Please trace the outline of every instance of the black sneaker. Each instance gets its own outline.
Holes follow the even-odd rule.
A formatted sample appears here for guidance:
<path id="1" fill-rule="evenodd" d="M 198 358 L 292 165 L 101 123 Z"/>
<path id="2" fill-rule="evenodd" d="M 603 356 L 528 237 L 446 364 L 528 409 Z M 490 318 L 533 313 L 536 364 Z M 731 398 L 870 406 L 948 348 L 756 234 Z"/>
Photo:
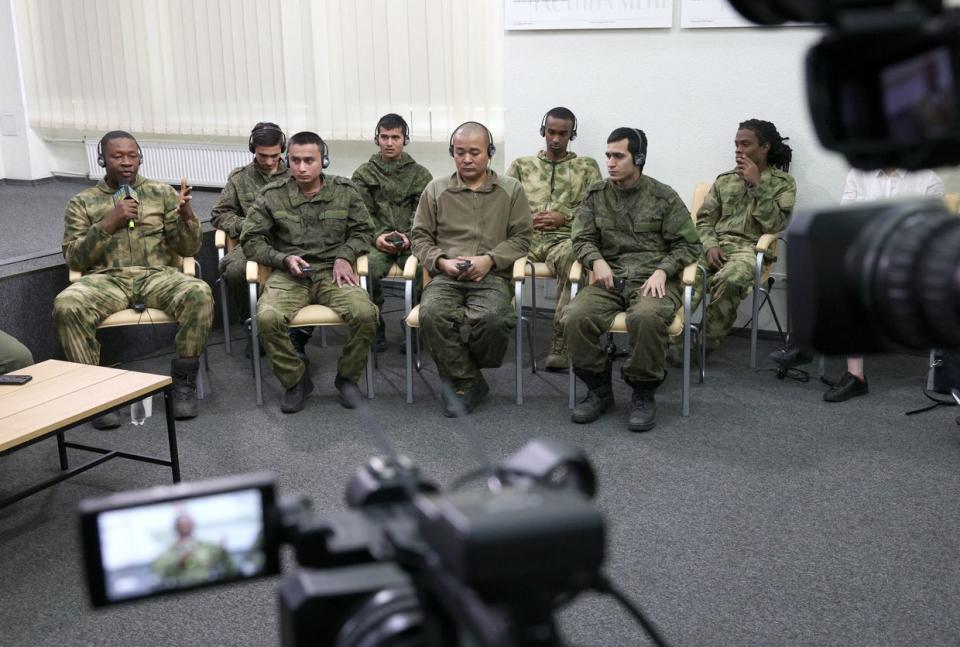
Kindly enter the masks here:
<path id="1" fill-rule="evenodd" d="M 838 382 L 824 393 L 823 399 L 828 402 L 840 402 L 845 401 L 857 396 L 867 395 L 868 391 L 868 385 L 865 376 L 862 381 L 854 375 L 846 371 Z"/>
<path id="2" fill-rule="evenodd" d="M 348 409 L 356 409 L 360 404 L 362 400 L 362 395 L 356 383 L 343 377 L 338 373 L 335 378 L 334 384 L 339 393 L 338 397 L 340 405 Z"/>
<path id="3" fill-rule="evenodd" d="M 812 362 L 813 358 L 810 354 L 801 351 L 800 346 L 791 344 L 780 348 L 768 355 L 769 359 L 783 368 L 788 368 Z"/>
<path id="4" fill-rule="evenodd" d="M 314 387 L 308 373 L 304 372 L 304 374 L 300 381 L 291 388 L 286 390 L 282 398 L 280 408 L 283 413 L 296 413 L 303 409 L 307 396 L 311 393 Z"/>

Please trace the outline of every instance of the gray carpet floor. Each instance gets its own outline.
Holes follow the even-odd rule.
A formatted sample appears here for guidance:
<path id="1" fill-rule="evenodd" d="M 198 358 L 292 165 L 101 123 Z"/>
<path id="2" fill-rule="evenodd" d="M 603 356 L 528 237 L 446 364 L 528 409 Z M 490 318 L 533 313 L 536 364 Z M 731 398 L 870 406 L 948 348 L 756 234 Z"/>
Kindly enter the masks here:
<path id="1" fill-rule="evenodd" d="M 609 524 L 606 573 L 646 611 L 672 645 L 770 646 L 775 645 L 957 645 L 960 640 L 960 434 L 953 407 L 905 418 L 904 411 L 921 405 L 925 358 L 900 354 L 867 358 L 871 394 L 843 404 L 824 404 L 821 384 L 778 380 L 771 372 L 748 369 L 748 341 L 734 336 L 708 363 L 707 383 L 693 386 L 691 416 L 680 416 L 680 373 L 674 369 L 658 394 L 658 425 L 651 433 L 633 434 L 625 430 L 630 391 L 617 379 L 617 408 L 592 426 L 573 425 L 568 418 L 565 375 L 525 372 L 525 404 L 515 406 L 512 354 L 501 369 L 489 372 L 493 395 L 463 425 L 440 416 L 437 373 L 430 359 L 416 379 L 416 405 L 405 405 L 398 313 L 387 315 L 392 348 L 381 356 L 369 412 L 402 452 L 414 458 L 425 474 L 446 485 L 477 464 L 464 433 L 477 433 L 489 454 L 499 461 L 533 437 L 553 437 L 587 449 L 599 476 L 597 502 Z M 94 611 L 88 605 L 82 580 L 76 509 L 79 500 L 169 482 L 169 470 L 116 460 L 0 511 L 1 646 L 78 645 L 276 645 L 278 632 L 275 578 Z M 343 509 L 343 488 L 356 468 L 378 449 L 358 414 L 338 407 L 332 383 L 342 338 L 331 330 L 327 349 L 314 340 L 309 349 L 316 390 L 301 413 L 287 416 L 277 410 L 281 388 L 265 366 L 265 407 L 255 406 L 253 380 L 240 340 L 229 357 L 217 337 L 212 339 L 208 393 L 198 419 L 177 424 L 185 480 L 262 470 L 275 472 L 282 492 L 307 494 L 318 511 Z M 572 645 L 648 645 L 633 621 L 609 599 L 587 594 L 560 612 L 561 627 Z M 51 440 L 0 458 L 0 496 L 57 471 L 56 448 Z M 70 436 L 159 453 L 165 450 L 162 413 L 139 429 L 128 424 L 113 433 L 80 428 Z M 167 372 L 169 354 L 126 365 L 144 371 Z M 541 341 L 549 334 L 547 321 L 538 322 Z M 832 359 L 827 371 L 840 372 L 841 360 Z"/>

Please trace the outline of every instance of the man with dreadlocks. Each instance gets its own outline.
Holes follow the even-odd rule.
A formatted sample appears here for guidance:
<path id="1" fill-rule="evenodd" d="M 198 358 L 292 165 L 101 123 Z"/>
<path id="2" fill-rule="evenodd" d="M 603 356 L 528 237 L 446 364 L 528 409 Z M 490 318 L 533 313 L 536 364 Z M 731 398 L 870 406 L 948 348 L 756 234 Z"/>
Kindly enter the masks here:
<path id="1" fill-rule="evenodd" d="M 751 291 L 754 275 L 756 241 L 764 234 L 774 234 L 784 230 L 794 208 L 796 196 L 796 182 L 788 172 L 792 152 L 772 122 L 751 119 L 740 123 L 735 140 L 735 169 L 718 176 L 698 212 L 696 225 L 705 253 L 711 299 L 707 310 L 706 335 L 707 353 L 716 350 L 735 322 L 738 305 Z M 669 355 L 672 363 L 676 361 L 680 348 L 671 347 Z"/>

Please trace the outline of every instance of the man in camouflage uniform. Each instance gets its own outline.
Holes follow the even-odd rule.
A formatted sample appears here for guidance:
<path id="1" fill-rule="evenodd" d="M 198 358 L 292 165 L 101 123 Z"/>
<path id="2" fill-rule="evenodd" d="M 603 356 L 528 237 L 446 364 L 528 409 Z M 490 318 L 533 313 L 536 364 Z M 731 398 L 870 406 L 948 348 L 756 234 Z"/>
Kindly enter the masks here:
<path id="1" fill-rule="evenodd" d="M 354 172 L 352 180 L 361 194 L 374 224 L 374 244 L 369 253 L 369 276 L 374 304 L 382 311 L 384 299 L 380 282 L 393 264 L 403 266 L 411 254 L 409 237 L 413 218 L 421 193 L 432 178 L 431 173 L 403 150 L 409 139 L 409 128 L 401 116 L 391 113 L 382 117 L 376 127 L 374 139 L 380 150 Z M 381 314 L 376 335 L 376 349 L 380 353 L 386 349 L 385 325 Z M 418 277 L 417 290 L 420 282 Z"/>
<path id="2" fill-rule="evenodd" d="M 349 336 L 340 358 L 335 382 L 343 407 L 352 408 L 359 399 L 357 381 L 364 369 L 377 324 L 378 310 L 370 301 L 367 292 L 360 287 L 352 266 L 358 256 L 366 253 L 372 238 L 372 224 L 362 198 L 349 179 L 321 173 L 329 163 L 326 143 L 314 132 L 300 132 L 288 141 L 288 163 L 292 177 L 270 183 L 263 188 L 248 213 L 241 235 L 241 243 L 248 258 L 275 269 L 263 287 L 256 314 L 260 338 L 275 374 L 286 391 L 281 402 L 281 412 L 290 413 L 300 411 L 313 387 L 305 362 L 298 355 L 288 333 L 290 320 L 302 308 L 310 304 L 326 305 L 336 311 L 347 323 Z"/>
<path id="3" fill-rule="evenodd" d="M 563 323 L 574 372 L 589 388 L 588 396 L 573 409 L 570 419 L 576 423 L 591 423 L 614 406 L 610 360 L 600 340 L 619 312 L 626 311 L 629 353 L 621 369 L 622 378 L 634 389 L 628 430 L 647 431 L 655 425 L 655 391 L 665 378 L 664 364 L 668 329 L 682 301 L 680 275 L 684 267 L 698 258 L 702 248 L 686 207 L 673 189 L 641 173 L 646 159 L 646 137 L 640 129 L 618 128 L 608 137 L 606 154 L 609 179 L 590 186 L 576 215 L 572 236 L 574 253 L 585 268 L 593 272 L 594 283 L 585 287 L 567 307 Z"/>
<path id="4" fill-rule="evenodd" d="M 181 273 L 178 258 L 195 255 L 201 246 L 201 227 L 191 208 L 191 188 L 183 177 L 179 194 L 170 185 L 146 179 L 138 174 L 142 158 L 136 139 L 124 131 L 110 131 L 100 140 L 99 161 L 106 173 L 97 185 L 74 196 L 66 205 L 63 253 L 69 268 L 87 274 L 59 294 L 54 301 L 53 317 L 59 339 L 68 361 L 97 365 L 100 359 L 100 346 L 96 339 L 96 326 L 109 315 L 127 308 L 142 306 L 160 309 L 177 320 L 179 327 L 174 343 L 178 358 L 172 360 L 174 414 L 178 420 L 197 416 L 195 389 L 199 355 L 204 349 L 213 318 L 213 299 L 207 283 Z M 104 415 L 93 422 L 96 428 L 110 428 L 121 424 L 117 412 Z"/>
<path id="5" fill-rule="evenodd" d="M 211 212 L 211 221 L 214 227 L 224 231 L 231 240 L 238 241 L 245 218 L 259 191 L 269 182 L 291 176 L 282 157 L 286 143 L 283 132 L 278 125 L 268 122 L 258 122 L 252 130 L 248 142 L 248 148 L 255 158 L 248 165 L 234 169 L 229 176 L 227 182 Z M 238 243 L 220 262 L 219 271 L 234 301 L 242 312 L 246 308 L 248 294 L 245 270 L 247 259 Z"/>
<path id="6" fill-rule="evenodd" d="M 716 350 L 735 322 L 739 303 L 752 291 L 756 260 L 756 244 L 762 234 L 774 234 L 784 230 L 795 205 L 796 185 L 794 178 L 787 173 L 792 153 L 772 123 L 752 119 L 740 124 L 735 141 L 736 168 L 718 176 L 698 212 L 696 226 L 704 249 L 711 298 L 707 311 L 705 342 L 707 353 Z M 679 343 L 670 348 L 671 363 L 681 363 Z M 702 296 L 698 289 L 693 297 L 695 307 Z"/>
<path id="7" fill-rule="evenodd" d="M 412 232 L 413 251 L 433 279 L 424 289 L 420 312 L 421 334 L 434 359 L 444 384 L 445 416 L 452 417 L 473 411 L 490 390 L 479 369 L 500 367 L 516 322 L 510 285 L 513 263 L 528 252 L 533 230 L 529 206 L 521 184 L 512 178 L 500 177 L 487 167 L 496 150 L 486 126 L 468 121 L 453 132 L 449 151 L 456 165 L 456 173 L 435 179 L 428 185 L 418 205 Z M 468 341 L 461 340 L 460 328 L 468 326 Z"/>
<path id="8" fill-rule="evenodd" d="M 566 371 L 569 366 L 563 333 L 560 323 L 563 312 L 569 302 L 569 274 L 574 258 L 570 239 L 571 223 L 587 187 L 602 180 L 598 163 L 590 157 L 579 157 L 568 149 L 568 144 L 577 137 L 576 116 L 566 107 L 556 107 L 547 112 L 541 123 L 540 134 L 545 138 L 546 148 L 537 155 L 513 160 L 505 174 L 520 181 L 525 191 L 533 216 L 534 237 L 527 257 L 533 261 L 546 263 L 557 279 L 558 299 L 555 312 L 551 348 L 545 362 L 546 370 Z"/>
<path id="9" fill-rule="evenodd" d="M 151 564 L 151 568 L 155 574 L 163 580 L 164 587 L 179 587 L 220 580 L 238 575 L 238 571 L 226 550 L 220 545 L 194 537 L 195 522 L 187 512 L 180 512 L 175 519 L 174 526 L 176 538 L 171 546 L 157 557 Z"/>
<path id="10" fill-rule="evenodd" d="M 0 330 L 0 374 L 10 373 L 33 364 L 34 363 L 32 355 L 28 348 L 11 335 Z"/>

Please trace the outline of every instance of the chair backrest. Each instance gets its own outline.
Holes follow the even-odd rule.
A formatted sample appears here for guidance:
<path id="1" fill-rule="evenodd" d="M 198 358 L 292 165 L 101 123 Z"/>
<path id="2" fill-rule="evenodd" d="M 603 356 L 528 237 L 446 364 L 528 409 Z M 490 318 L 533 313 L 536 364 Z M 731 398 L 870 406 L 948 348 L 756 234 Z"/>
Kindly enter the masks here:
<path id="1" fill-rule="evenodd" d="M 701 182 L 695 185 L 691 207 L 691 216 L 695 223 L 696 221 L 696 215 L 703 203 L 712 186 L 712 182 Z"/>
<path id="2" fill-rule="evenodd" d="M 954 214 L 960 214 L 960 193 L 946 193 L 944 196 L 944 200 L 946 204 L 949 211 Z"/>

